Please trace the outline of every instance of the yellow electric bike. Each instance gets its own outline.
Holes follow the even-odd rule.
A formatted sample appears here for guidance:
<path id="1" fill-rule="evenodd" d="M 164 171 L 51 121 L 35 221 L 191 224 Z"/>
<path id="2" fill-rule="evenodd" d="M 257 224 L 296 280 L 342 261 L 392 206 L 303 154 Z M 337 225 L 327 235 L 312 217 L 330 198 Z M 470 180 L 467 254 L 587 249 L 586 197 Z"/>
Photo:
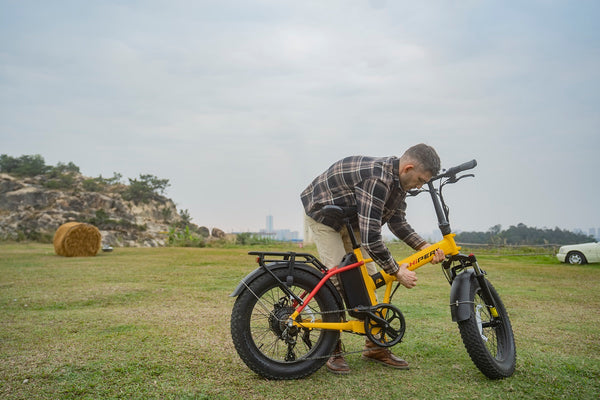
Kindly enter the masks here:
<path id="1" fill-rule="evenodd" d="M 234 345 L 240 357 L 251 370 L 268 379 L 297 379 L 306 377 L 322 367 L 335 348 L 341 332 L 363 335 L 381 347 L 393 346 L 402 340 L 406 326 L 404 317 L 399 308 L 390 302 L 399 285 L 395 277 L 382 271 L 370 276 L 365 265 L 373 260 L 365 258 L 354 235 L 351 222 L 357 210 L 335 206 L 326 206 L 320 211 L 329 217 L 343 220 L 350 235 L 354 250 L 346 255 L 336 267 L 329 269 L 311 254 L 291 252 L 250 252 L 260 266 L 244 278 L 230 296 L 236 297 L 231 316 L 231 333 Z M 437 249 L 441 248 L 447 256 L 441 264 L 442 270 L 450 285 L 450 308 L 452 320 L 457 323 L 464 344 L 473 362 L 485 376 L 491 379 L 507 378 L 513 374 L 516 362 L 516 352 L 513 333 L 508 314 L 497 292 L 486 277 L 475 256 L 461 254 L 448 221 L 449 210 L 442 195 L 442 188 L 472 174 L 457 176 L 461 172 L 474 168 L 477 162 L 473 160 L 447 170 L 431 179 L 424 188 L 411 194 L 429 191 L 444 239 L 398 262 L 408 264 L 411 271 L 428 263 Z M 342 287 L 342 296 L 330 279 L 336 274 Z M 383 300 L 378 301 L 375 290 L 385 285 Z"/>

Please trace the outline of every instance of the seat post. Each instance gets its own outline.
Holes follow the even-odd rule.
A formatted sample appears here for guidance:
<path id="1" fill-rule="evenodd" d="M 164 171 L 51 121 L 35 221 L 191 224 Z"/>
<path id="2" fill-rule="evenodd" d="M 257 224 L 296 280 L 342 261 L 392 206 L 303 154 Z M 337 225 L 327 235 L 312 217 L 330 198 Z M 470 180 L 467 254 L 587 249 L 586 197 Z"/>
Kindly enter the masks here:
<path id="1" fill-rule="evenodd" d="M 346 228 L 348 232 L 352 245 L 353 249 L 355 250 L 359 248 L 360 248 L 360 242 L 359 244 L 354 233 L 354 231 L 349 218 L 346 218 L 345 223 Z"/>

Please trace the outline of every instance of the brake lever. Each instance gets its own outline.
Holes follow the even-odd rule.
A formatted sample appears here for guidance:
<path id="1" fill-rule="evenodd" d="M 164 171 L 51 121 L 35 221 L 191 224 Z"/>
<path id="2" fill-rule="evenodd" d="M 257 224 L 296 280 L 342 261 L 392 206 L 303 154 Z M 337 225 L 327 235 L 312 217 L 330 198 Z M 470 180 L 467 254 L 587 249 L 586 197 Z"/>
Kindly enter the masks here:
<path id="1" fill-rule="evenodd" d="M 450 176 L 447 180 L 443 181 L 440 186 L 442 187 L 448 184 L 453 184 L 464 178 L 469 177 L 473 177 L 476 175 L 472 174 L 466 174 L 458 177 L 455 175 Z"/>
<path id="2" fill-rule="evenodd" d="M 450 183 L 455 183 L 464 178 L 471 177 L 475 177 L 475 175 L 473 174 L 466 174 L 464 175 L 463 175 L 459 177 L 458 178 L 454 177 L 456 179 L 452 182 Z"/>
<path id="3" fill-rule="evenodd" d="M 412 197 L 416 196 L 421 193 L 426 192 L 428 192 L 428 190 L 424 189 L 415 189 L 407 191 L 407 195 Z"/>

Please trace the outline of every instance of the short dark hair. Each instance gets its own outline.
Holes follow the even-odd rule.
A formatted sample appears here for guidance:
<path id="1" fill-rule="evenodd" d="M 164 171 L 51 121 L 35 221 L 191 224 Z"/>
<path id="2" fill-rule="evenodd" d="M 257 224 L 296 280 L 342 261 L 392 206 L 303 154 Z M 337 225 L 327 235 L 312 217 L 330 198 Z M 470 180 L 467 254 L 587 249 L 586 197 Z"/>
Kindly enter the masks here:
<path id="1" fill-rule="evenodd" d="M 441 168 L 440 163 L 440 159 L 437 153 L 434 148 L 425 144 L 421 143 L 416 145 L 415 145 L 406 150 L 401 159 L 405 160 L 409 159 L 417 164 L 426 171 L 430 173 L 434 176 L 438 174 Z"/>

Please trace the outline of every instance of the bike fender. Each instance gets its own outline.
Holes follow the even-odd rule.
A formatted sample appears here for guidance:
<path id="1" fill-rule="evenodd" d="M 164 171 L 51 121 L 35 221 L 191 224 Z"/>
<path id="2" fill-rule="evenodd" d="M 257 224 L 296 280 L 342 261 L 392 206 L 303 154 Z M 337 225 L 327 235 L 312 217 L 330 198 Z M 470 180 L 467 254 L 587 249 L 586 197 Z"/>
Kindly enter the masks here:
<path id="1" fill-rule="evenodd" d="M 237 297 L 246 289 L 246 285 L 248 285 L 254 280 L 260 276 L 267 273 L 261 266 L 247 275 L 237 286 L 229 296 L 232 297 Z M 303 270 L 313 275 L 319 279 L 322 279 L 323 275 L 320 271 L 313 267 L 300 263 L 295 263 L 294 268 Z M 341 296 L 330 279 L 324 285 L 333 293 L 340 308 L 344 308 Z M 273 271 L 281 269 L 289 270 L 289 266 L 287 262 L 282 262 L 280 263 L 274 263 L 266 265 L 266 267 Z"/>
<path id="2" fill-rule="evenodd" d="M 247 284 L 249 284 L 255 279 L 259 276 L 264 273 L 266 273 L 263 269 L 259 267 L 251 272 L 244 278 L 240 282 L 234 290 L 229 296 L 230 297 L 236 297 L 240 295 L 246 287 Z"/>
<path id="3" fill-rule="evenodd" d="M 474 274 L 474 270 L 467 270 L 457 275 L 451 286 L 450 299 L 450 304 L 452 319 L 453 322 L 458 322 L 466 320 L 470 317 L 472 306 L 470 296 L 472 281 Z"/>

